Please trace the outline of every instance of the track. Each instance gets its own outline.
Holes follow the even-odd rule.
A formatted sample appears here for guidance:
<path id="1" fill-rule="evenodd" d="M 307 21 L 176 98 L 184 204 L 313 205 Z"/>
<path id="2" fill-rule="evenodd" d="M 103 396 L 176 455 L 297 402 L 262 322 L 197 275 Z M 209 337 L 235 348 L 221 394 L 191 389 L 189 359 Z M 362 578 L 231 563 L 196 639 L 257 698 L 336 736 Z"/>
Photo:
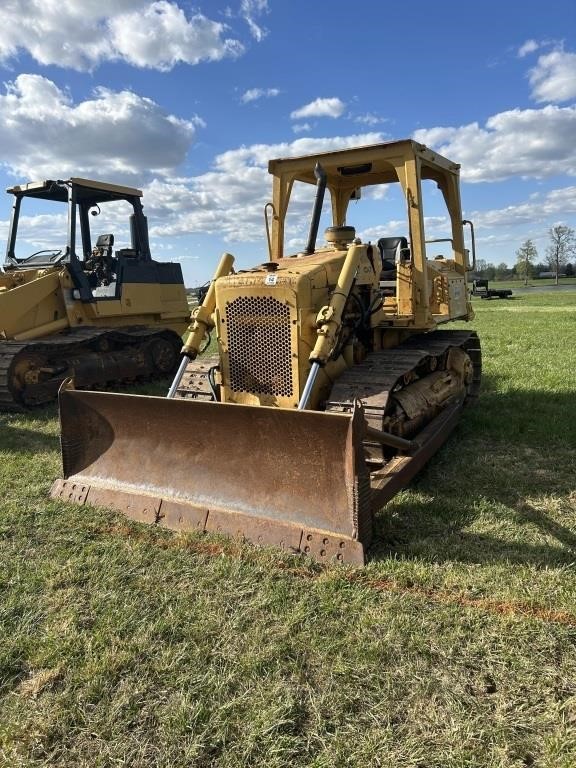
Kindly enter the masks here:
<path id="1" fill-rule="evenodd" d="M 334 385 L 326 410 L 332 412 L 351 412 L 357 400 L 361 402 L 368 427 L 405 438 L 412 438 L 454 400 L 465 400 L 478 396 L 481 375 L 481 357 L 480 344 L 476 333 L 472 331 L 436 331 L 431 333 L 414 335 L 397 347 L 372 353 L 361 363 L 346 371 Z M 387 457 L 386 452 L 370 450 L 366 453 L 369 462 L 383 463 Z M 466 355 L 460 359 L 450 350 L 462 350 Z M 465 372 L 457 368 L 464 365 L 469 369 Z"/>
<path id="2" fill-rule="evenodd" d="M 403 431 L 400 425 L 390 427 L 390 400 L 394 393 L 431 373 L 446 370 L 446 357 L 451 348 L 462 349 L 470 358 L 472 365 L 472 376 L 466 388 L 466 399 L 478 396 L 481 374 L 481 359 L 480 344 L 476 333 L 472 331 L 436 331 L 432 333 L 415 335 L 397 347 L 372 353 L 361 363 L 346 371 L 335 384 L 332 390 L 330 401 L 325 404 L 325 410 L 332 412 L 352 412 L 356 399 L 361 401 L 368 425 L 381 430 L 386 426 L 396 434 L 402 435 Z M 213 399 L 208 380 L 208 371 L 219 364 L 219 355 L 207 355 L 190 362 L 176 394 L 178 398 L 204 400 L 208 401 Z"/>
<path id="3" fill-rule="evenodd" d="M 46 403 L 55 399 L 61 383 L 68 378 L 73 378 L 77 388 L 101 388 L 141 380 L 164 378 L 173 374 L 177 366 L 182 342 L 180 337 L 171 330 L 142 326 L 130 326 L 121 329 L 97 328 L 77 328 L 66 334 L 36 340 L 0 342 L 0 410 L 17 410 Z"/>
<path id="4" fill-rule="evenodd" d="M 373 514 L 380 509 L 415 476 L 440 448 L 458 422 L 462 408 L 479 394 L 481 375 L 481 352 L 479 339 L 475 331 L 436 331 L 431 333 L 414 335 L 398 347 L 370 354 L 364 362 L 345 372 L 334 386 L 326 411 L 352 412 L 356 403 L 360 402 L 367 426 L 375 430 L 410 438 L 411 448 L 404 451 L 392 449 L 368 437 L 363 443 L 365 460 L 370 472 L 370 507 Z M 462 360 L 466 360 L 464 376 L 452 366 L 458 367 Z M 440 397 L 429 397 L 434 389 L 441 393 Z M 452 386 L 443 386 L 451 379 L 455 380 Z M 458 351 L 465 353 L 463 358 Z"/>
<path id="5" fill-rule="evenodd" d="M 209 370 L 219 364 L 219 355 L 204 355 L 189 363 L 174 397 L 181 399 L 189 399 L 209 401 L 213 400 L 212 394 L 209 382 Z"/>

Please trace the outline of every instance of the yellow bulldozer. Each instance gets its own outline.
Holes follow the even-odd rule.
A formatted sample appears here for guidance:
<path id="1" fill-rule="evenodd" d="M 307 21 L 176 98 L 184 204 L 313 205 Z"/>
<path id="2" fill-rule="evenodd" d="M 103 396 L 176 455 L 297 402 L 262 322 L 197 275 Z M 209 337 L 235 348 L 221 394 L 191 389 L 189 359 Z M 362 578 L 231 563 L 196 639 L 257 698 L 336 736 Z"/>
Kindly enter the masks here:
<path id="1" fill-rule="evenodd" d="M 151 258 L 147 226 L 138 189 L 79 178 L 26 183 L 6 190 L 14 196 L 4 267 L 0 273 L 0 409 L 15 409 L 53 401 L 63 380 L 73 377 L 77 387 L 106 387 L 127 381 L 172 376 L 179 365 L 182 336 L 189 322 L 189 310 L 180 264 L 155 261 Z M 62 234 L 61 248 L 44 248 L 31 254 L 27 240 L 48 239 L 45 232 L 39 234 L 32 228 L 35 222 L 47 228 L 67 221 L 67 232 Z M 105 231 L 93 239 L 90 225 L 98 217 L 99 226 L 117 230 L 116 239 L 123 237 L 122 247 L 115 247 L 115 235 Z"/>
<path id="2" fill-rule="evenodd" d="M 52 487 L 53 498 L 117 509 L 137 520 L 181 530 L 213 531 L 329 561 L 363 563 L 372 537 L 372 517 L 417 472 L 447 438 L 466 402 L 478 394 L 481 372 L 481 346 L 474 330 L 444 330 L 446 322 L 472 319 L 465 275 L 474 262 L 474 233 L 471 223 L 462 221 L 458 166 L 418 142 L 403 140 L 339 151 L 269 161 L 274 199 L 264 207 L 270 260 L 254 268 L 233 272 L 233 256 L 224 253 L 203 302 L 195 311 L 180 366 L 167 398 L 76 391 L 70 382 L 59 392 L 63 475 Z M 397 189 L 405 215 L 404 230 L 391 232 L 372 226 L 377 238 L 359 237 L 350 222 L 350 202 L 366 197 L 386 205 L 391 187 Z M 284 250 L 291 209 L 297 213 L 307 189 L 313 204 L 308 239 L 302 252 L 286 255 Z M 331 212 L 323 246 L 316 243 L 326 190 L 330 194 Z M 198 356 L 209 331 L 218 343 L 216 356 Z M 442 236 L 430 237 L 430 224 L 446 226 Z M 430 194 L 431 221 L 424 217 L 424 197 Z M 445 207 L 444 218 L 435 214 L 440 203 Z M 464 246 L 467 225 L 471 251 Z"/>

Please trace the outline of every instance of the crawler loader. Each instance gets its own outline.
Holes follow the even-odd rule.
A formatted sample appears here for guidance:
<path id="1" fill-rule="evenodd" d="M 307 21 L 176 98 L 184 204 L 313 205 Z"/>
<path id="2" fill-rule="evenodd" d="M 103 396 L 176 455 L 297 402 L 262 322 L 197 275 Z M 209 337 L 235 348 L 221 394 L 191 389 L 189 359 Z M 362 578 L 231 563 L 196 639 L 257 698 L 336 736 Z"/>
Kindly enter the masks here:
<path id="1" fill-rule="evenodd" d="M 233 256 L 224 254 L 202 303 L 195 311 L 178 373 L 166 398 L 75 391 L 70 382 L 59 392 L 63 477 L 54 483 L 51 496 L 80 504 L 99 505 L 120 510 L 134 519 L 182 530 L 213 531 L 329 561 L 363 563 L 372 537 L 372 516 L 417 472 L 447 438 L 464 404 L 478 393 L 481 371 L 480 343 L 474 330 L 445 330 L 446 323 L 472 319 L 465 272 L 473 267 L 474 244 L 472 223 L 462 221 L 458 165 L 411 139 L 346 150 L 269 161 L 274 197 L 264 208 L 270 260 L 253 268 L 233 272 Z M 386 203 L 388 193 L 374 192 L 395 184 L 406 211 L 404 231 L 374 228 L 377 238 L 359 237 L 349 221 L 350 202 L 365 196 Z M 311 189 L 314 198 L 307 242 L 302 252 L 286 255 L 284 245 L 291 196 L 299 206 L 302 189 Z M 428 237 L 423 188 L 433 186 L 433 202 L 445 201 L 446 237 Z M 330 196 L 331 212 L 323 246 L 316 243 L 326 190 Z M 198 355 L 210 331 L 217 341 L 217 356 L 205 358 Z M 468 226 L 472 257 L 464 244 Z"/>
<path id="2" fill-rule="evenodd" d="M 40 404 L 55 399 L 61 383 L 72 376 L 78 387 L 105 387 L 125 381 L 171 376 L 178 367 L 183 334 L 189 321 L 189 311 L 180 264 L 155 261 L 151 258 L 146 222 L 141 203 L 142 191 L 132 188 L 78 178 L 27 183 L 7 190 L 14 198 L 5 263 L 0 275 L 0 409 L 13 409 Z M 26 249 L 26 226 L 38 221 L 45 225 L 66 218 L 61 214 L 67 214 L 67 232 L 63 234 L 61 247 L 42 249 L 30 254 Z M 124 224 L 125 246 L 114 250 L 114 233 L 100 233 L 93 242 L 90 223 L 102 214 L 108 228 Z M 23 214 L 25 206 L 35 217 L 26 220 Z"/>

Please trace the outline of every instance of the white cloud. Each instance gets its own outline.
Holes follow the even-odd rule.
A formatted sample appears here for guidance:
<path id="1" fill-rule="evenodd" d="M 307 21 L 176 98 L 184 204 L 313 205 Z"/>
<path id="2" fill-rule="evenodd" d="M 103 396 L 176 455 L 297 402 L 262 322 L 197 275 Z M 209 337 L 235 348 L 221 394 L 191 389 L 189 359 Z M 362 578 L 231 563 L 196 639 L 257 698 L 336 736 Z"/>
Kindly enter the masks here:
<path id="1" fill-rule="evenodd" d="M 188 20 L 182 9 L 167 0 L 157 0 L 141 10 L 120 14 L 111 18 L 109 22 L 113 44 L 121 58 L 136 66 L 154 68 L 167 71 L 180 62 L 195 64 L 204 61 L 216 61 L 228 56 L 236 56 L 243 52 L 243 45 L 237 40 L 221 38 L 226 29 L 221 23 L 215 22 L 200 14 L 195 14 Z"/>
<path id="2" fill-rule="evenodd" d="M 328 117 L 335 118 L 340 117 L 343 113 L 346 105 L 337 97 L 331 98 L 318 98 L 311 102 L 292 112 L 290 116 L 293 119 L 304 119 L 310 117 Z"/>
<path id="3" fill-rule="evenodd" d="M 465 212 L 465 216 L 474 222 L 477 243 L 488 246 L 515 244 L 517 248 L 520 242 L 530 236 L 532 239 L 545 238 L 547 229 L 560 217 L 569 217 L 576 214 L 576 185 L 551 190 L 545 194 L 538 194 L 523 202 L 498 209 L 480 210 Z M 385 233 L 400 233 L 406 231 L 406 220 L 399 219 L 386 221 L 363 229 L 357 233 L 364 242 L 375 241 Z M 428 237 L 445 236 L 450 222 L 446 216 L 425 217 L 425 228 Z"/>
<path id="4" fill-rule="evenodd" d="M 522 58 L 529 54 L 534 52 L 540 48 L 540 44 L 534 40 L 530 39 L 525 42 L 518 50 L 517 54 L 519 58 Z"/>
<path id="5" fill-rule="evenodd" d="M 266 89 L 258 88 L 252 88 L 244 92 L 240 99 L 242 103 L 248 103 L 264 98 L 270 98 L 278 96 L 280 94 L 280 90 L 276 88 L 270 88 Z"/>
<path id="6" fill-rule="evenodd" d="M 407 231 L 407 222 L 403 219 L 394 220 L 392 219 L 377 225 L 362 229 L 363 230 L 357 232 L 357 236 L 361 238 L 365 242 L 370 242 L 374 243 L 384 236 L 388 236 L 388 233 L 403 233 Z"/>
<path id="7" fill-rule="evenodd" d="M 16 255 L 21 258 L 41 249 L 56 248 L 62 243 L 62 236 L 67 230 L 67 213 L 61 213 L 39 214 L 31 216 L 26 214 L 22 211 L 18 224 L 18 235 Z M 7 240 L 9 220 L 0 221 L 0 236 L 3 240 Z"/>
<path id="8" fill-rule="evenodd" d="M 77 104 L 73 103 L 69 94 L 61 90 L 51 81 L 39 75 L 22 74 L 6 87 L 6 93 L 0 96 L 0 161 L 15 175 L 28 179 L 35 179 L 76 175 L 139 183 L 152 175 L 169 173 L 184 160 L 195 133 L 195 125 L 203 123 L 199 117 L 184 120 L 165 113 L 155 102 L 129 91 L 114 92 L 103 88 L 97 89 L 92 97 Z"/>
<path id="9" fill-rule="evenodd" d="M 65 0 L 5 0 L 0 7 L 0 60 L 5 61 L 17 55 L 19 51 L 26 51 L 41 64 L 68 67 L 80 70 L 90 70 L 105 60 L 122 60 L 134 66 L 168 70 L 178 63 L 196 64 L 202 61 L 216 61 L 226 57 L 236 57 L 244 51 L 244 46 L 239 40 L 227 37 L 228 28 L 224 24 L 214 21 L 198 12 L 188 18 L 178 3 L 167 0 L 122 0 L 121 4 L 114 0 Z"/>
<path id="10" fill-rule="evenodd" d="M 226 242 L 260 241 L 264 235 L 263 206 L 271 197 L 271 178 L 267 171 L 268 159 L 303 155 L 375 143 L 382 140 L 382 135 L 377 132 L 343 137 L 323 138 L 299 138 L 290 143 L 282 143 L 271 145 L 254 145 L 224 152 L 216 157 L 213 168 L 206 173 L 192 178 L 169 182 L 155 179 L 145 191 L 145 206 L 152 223 L 151 234 L 156 237 L 166 237 L 191 233 L 220 234 Z M 303 232 L 308 224 L 309 204 L 295 199 L 291 211 L 293 215 L 291 227 L 298 231 L 300 224 Z"/>
<path id="11" fill-rule="evenodd" d="M 532 87 L 532 96 L 539 102 L 561 102 L 576 98 L 576 54 L 557 50 L 548 54 L 540 56 L 536 65 L 529 73 L 529 80 Z"/>
<path id="12" fill-rule="evenodd" d="M 327 138 L 313 138 L 309 137 L 297 139 L 292 142 L 284 142 L 271 145 L 259 144 L 228 151 L 216 156 L 215 165 L 219 170 L 232 171 L 241 170 L 246 166 L 260 166 L 266 169 L 269 158 L 290 157 L 325 152 L 376 143 L 383 140 L 381 133 L 377 132 Z"/>
<path id="13" fill-rule="evenodd" d="M 363 115 L 358 115 L 353 118 L 354 122 L 366 125 L 373 126 L 387 122 L 386 118 L 382 118 L 375 115 L 371 113 L 367 113 Z"/>
<path id="14" fill-rule="evenodd" d="M 247 23 L 253 37 L 259 42 L 268 34 L 268 30 L 256 23 L 255 17 L 268 12 L 268 4 L 267 0 L 242 0 L 241 5 L 241 14 Z"/>
<path id="15" fill-rule="evenodd" d="M 292 128 L 293 132 L 297 134 L 300 133 L 309 132 L 312 128 L 312 126 L 308 123 L 297 123 L 292 126 Z"/>
<path id="16" fill-rule="evenodd" d="M 206 128 L 207 126 L 206 122 L 199 116 L 197 115 L 193 115 L 193 116 L 189 118 L 188 122 L 192 125 L 196 127 L 202 128 Z"/>
<path id="17" fill-rule="evenodd" d="M 524 110 L 516 109 L 496 114 L 488 119 L 484 128 L 475 122 L 461 127 L 441 127 L 418 130 L 414 135 L 415 139 L 434 148 L 439 152 L 462 165 L 462 178 L 470 182 L 500 181 L 511 177 L 534 178 L 544 178 L 557 174 L 576 175 L 576 107 L 560 107 L 549 105 L 539 110 L 532 109 Z"/>
<path id="18" fill-rule="evenodd" d="M 542 257 L 547 241 L 547 231 L 559 219 L 565 220 L 568 216 L 570 226 L 576 212 L 576 186 L 554 189 L 543 195 L 532 196 L 526 201 L 500 209 L 466 212 L 466 217 L 474 221 L 479 258 L 487 256 L 489 261 L 499 261 L 504 260 L 514 264 L 515 259 L 513 255 L 521 243 L 530 237 L 537 245 Z M 494 251 L 502 256 L 494 258 L 490 253 Z"/>
<path id="19" fill-rule="evenodd" d="M 497 227 L 504 227 L 509 228 L 519 225 L 531 224 L 548 220 L 556 220 L 556 217 L 576 214 L 576 186 L 563 187 L 565 188 L 551 190 L 544 195 L 532 197 L 527 201 L 516 205 L 507 206 L 501 209 L 496 209 L 485 211 L 473 212 L 471 216 L 477 230 L 485 229 L 492 230 Z"/>

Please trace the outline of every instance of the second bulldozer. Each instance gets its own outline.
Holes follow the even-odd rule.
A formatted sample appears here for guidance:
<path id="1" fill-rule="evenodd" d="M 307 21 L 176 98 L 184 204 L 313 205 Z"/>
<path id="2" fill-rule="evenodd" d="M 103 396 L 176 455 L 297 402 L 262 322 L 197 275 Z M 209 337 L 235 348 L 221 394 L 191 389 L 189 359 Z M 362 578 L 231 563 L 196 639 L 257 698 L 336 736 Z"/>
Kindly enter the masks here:
<path id="1" fill-rule="evenodd" d="M 0 275 L 0 410 L 27 407 L 55 400 L 61 382 L 72 376 L 78 387 L 105 387 L 123 382 L 170 376 L 178 366 L 183 334 L 190 318 L 180 264 L 154 261 L 150 253 L 147 224 L 141 204 L 141 190 L 79 178 L 26 183 L 7 190 L 14 198 L 5 263 Z M 38 231 L 38 227 L 58 226 L 62 220 L 61 247 L 47 248 L 48 232 Z M 94 218 L 109 230 L 93 238 L 90 225 Z M 43 248 L 30 254 L 26 241 L 44 242 Z M 109 231 L 113 227 L 122 230 L 115 235 Z M 118 247 L 119 233 L 123 243 Z"/>
<path id="2" fill-rule="evenodd" d="M 399 490 L 403 488 L 446 439 L 466 401 L 478 393 L 481 369 L 480 345 L 474 330 L 444 330 L 448 322 L 472 319 L 465 277 L 474 259 L 473 225 L 462 220 L 458 165 L 411 139 L 269 162 L 273 179 L 273 199 L 265 208 L 269 261 L 234 274 L 232 255 L 224 254 L 201 306 L 196 310 L 179 371 L 166 398 L 75 391 L 69 384 L 60 393 L 63 475 L 51 489 L 54 498 L 118 509 L 135 519 L 176 529 L 214 531 L 310 555 L 322 561 L 363 562 L 372 538 L 372 516 Z M 363 196 L 382 203 L 382 222 L 393 186 L 406 214 L 392 229 L 373 225 L 361 239 L 348 221 L 350 204 Z M 303 251 L 287 256 L 284 249 L 289 210 L 297 213 L 306 188 L 313 203 L 308 239 Z M 316 244 L 326 190 L 330 194 L 331 214 L 323 245 Z M 210 331 L 217 337 L 217 355 L 197 357 Z M 471 261 L 465 245 L 464 225 L 470 225 Z M 430 221 L 424 216 L 425 199 L 430 206 Z M 429 233 L 430 224 L 444 229 Z"/>

